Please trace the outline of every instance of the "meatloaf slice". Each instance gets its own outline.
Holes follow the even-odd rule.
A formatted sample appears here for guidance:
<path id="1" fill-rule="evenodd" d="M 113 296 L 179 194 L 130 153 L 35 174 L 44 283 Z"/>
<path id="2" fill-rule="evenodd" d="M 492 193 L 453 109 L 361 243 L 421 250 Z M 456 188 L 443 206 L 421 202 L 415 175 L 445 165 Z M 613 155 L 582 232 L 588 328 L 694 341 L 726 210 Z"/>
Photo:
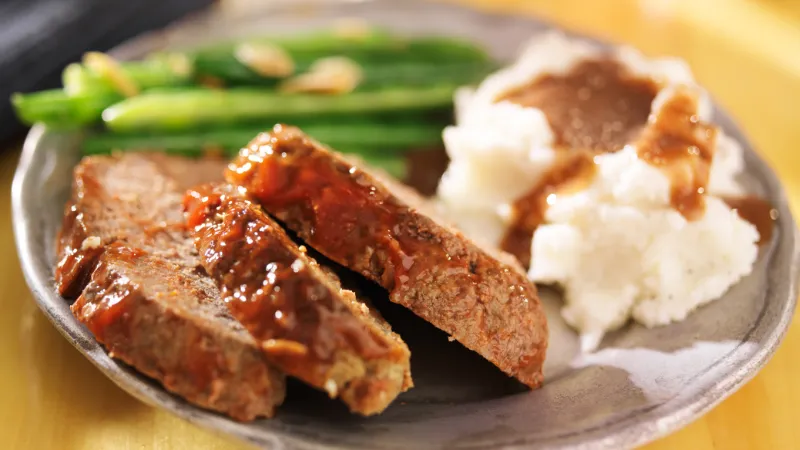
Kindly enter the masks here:
<path id="1" fill-rule="evenodd" d="M 86 284 L 104 244 L 122 240 L 133 247 L 143 248 L 169 259 L 185 262 L 190 268 L 198 265 L 196 252 L 186 231 L 181 204 L 183 191 L 191 185 L 221 179 L 224 163 L 222 159 L 194 160 L 155 153 L 149 154 L 128 153 L 118 157 L 101 156 L 84 158 L 74 169 L 72 195 L 66 209 L 59 238 L 57 251 L 60 258 L 55 276 L 56 284 L 61 294 L 68 298 L 76 298 Z"/>
<path id="2" fill-rule="evenodd" d="M 222 183 L 203 185 L 189 191 L 184 204 L 201 261 L 207 272 L 217 283 L 225 302 L 233 315 L 255 338 L 274 365 L 281 370 L 327 392 L 332 398 L 339 397 L 356 413 L 369 415 L 381 412 L 403 391 L 410 387 L 409 349 L 387 324 L 351 291 L 343 289 L 337 276 L 322 267 L 290 238 L 283 229 L 258 206 L 245 197 L 232 185 Z"/>
<path id="3" fill-rule="evenodd" d="M 81 296 L 72 306 L 73 313 L 114 356 L 162 383 L 167 389 L 194 403 L 244 421 L 261 416 L 272 416 L 285 395 L 285 376 L 269 364 L 253 338 L 228 312 L 214 283 L 199 266 L 199 258 L 184 223 L 182 209 L 183 189 L 188 183 L 221 178 L 222 164 L 156 155 L 127 154 L 119 157 L 98 156 L 85 158 L 75 169 L 72 196 L 66 212 L 58 246 L 61 259 L 55 272 L 58 289 L 67 297 Z"/>
<path id="4" fill-rule="evenodd" d="M 245 330 L 227 312 L 213 284 L 198 281 L 196 276 L 184 273 L 180 265 L 141 250 L 115 243 L 107 246 L 92 274 L 91 281 L 72 307 L 73 313 L 108 350 L 110 355 L 125 362 L 144 374 L 159 381 L 167 389 L 202 407 L 225 413 L 238 420 L 248 421 L 260 416 L 272 417 L 276 406 L 282 402 L 285 390 L 284 377 L 264 361 L 263 355 Z"/>
<path id="5" fill-rule="evenodd" d="M 535 287 L 510 255 L 483 248 L 424 210 L 424 200 L 410 189 L 394 185 L 362 166 L 356 165 L 312 140 L 296 128 L 278 125 L 270 133 L 257 136 L 228 167 L 226 180 L 243 188 L 271 214 L 283 222 L 311 246 L 329 258 L 379 283 L 388 290 L 392 301 L 403 305 L 533 389 L 540 385 L 548 335 L 546 321 Z"/>

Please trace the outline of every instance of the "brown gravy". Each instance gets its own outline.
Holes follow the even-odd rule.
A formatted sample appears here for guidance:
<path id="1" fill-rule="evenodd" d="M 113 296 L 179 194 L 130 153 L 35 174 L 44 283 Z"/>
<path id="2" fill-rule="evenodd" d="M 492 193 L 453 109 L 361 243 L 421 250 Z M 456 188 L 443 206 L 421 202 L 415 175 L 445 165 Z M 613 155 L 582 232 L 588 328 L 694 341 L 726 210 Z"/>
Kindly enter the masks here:
<path id="1" fill-rule="evenodd" d="M 636 142 L 638 157 L 661 170 L 670 178 L 671 190 L 670 202 L 672 206 L 688 220 L 700 219 L 704 211 L 704 194 L 707 186 L 716 140 L 717 129 L 712 125 L 700 121 L 697 115 L 697 98 L 689 92 L 682 91 L 677 93 L 666 102 L 658 113 L 652 116 Z"/>
<path id="2" fill-rule="evenodd" d="M 424 196 L 429 197 L 435 194 L 440 178 L 445 171 L 450 160 L 443 147 L 435 147 L 428 149 L 415 149 L 408 152 L 406 158 L 408 166 L 408 173 L 403 182 L 414 188 L 418 192 Z"/>
<path id="3" fill-rule="evenodd" d="M 585 61 L 577 65 L 569 72 L 563 75 L 546 74 L 536 79 L 532 84 L 521 87 L 501 96 L 497 101 L 508 101 L 524 106 L 540 109 L 545 115 L 555 135 L 557 145 L 571 149 L 585 149 L 603 152 L 619 150 L 633 139 L 647 122 L 651 109 L 651 105 L 660 88 L 654 81 L 633 76 L 622 64 L 613 59 L 605 59 Z"/>
<path id="4" fill-rule="evenodd" d="M 546 200 L 549 195 L 563 191 L 570 186 L 587 186 L 595 173 L 592 155 L 620 151 L 626 144 L 634 144 L 641 159 L 658 168 L 671 180 L 670 204 L 688 220 L 694 220 L 702 216 L 705 208 L 704 198 L 716 141 L 717 128 L 701 121 L 697 115 L 697 99 L 695 94 L 687 89 L 676 92 L 656 114 L 651 114 L 652 103 L 661 86 L 651 79 L 636 77 L 618 62 L 610 58 L 583 62 L 564 75 L 543 75 L 530 84 L 502 96 L 498 99 L 540 109 L 545 115 L 555 135 L 559 161 L 530 191 L 512 203 L 512 222 L 500 246 L 515 255 L 527 266 L 530 259 L 530 242 L 535 229 L 543 222 L 548 204 Z"/>
<path id="5" fill-rule="evenodd" d="M 753 196 L 745 196 L 743 197 L 724 197 L 723 199 L 730 208 L 736 211 L 739 216 L 755 226 L 759 234 L 759 246 L 768 243 L 772 238 L 774 223 L 778 216 L 778 211 L 767 201 L 761 198 Z"/>
<path id="6" fill-rule="evenodd" d="M 588 151 L 573 151 L 562 153 L 553 168 L 545 174 L 533 188 L 526 194 L 514 201 L 512 205 L 512 221 L 501 242 L 501 248 L 511 253 L 526 266 L 529 264 L 531 255 L 531 242 L 534 231 L 544 222 L 549 195 L 563 194 L 585 188 L 592 179 L 597 167 L 593 160 L 593 153 Z"/>

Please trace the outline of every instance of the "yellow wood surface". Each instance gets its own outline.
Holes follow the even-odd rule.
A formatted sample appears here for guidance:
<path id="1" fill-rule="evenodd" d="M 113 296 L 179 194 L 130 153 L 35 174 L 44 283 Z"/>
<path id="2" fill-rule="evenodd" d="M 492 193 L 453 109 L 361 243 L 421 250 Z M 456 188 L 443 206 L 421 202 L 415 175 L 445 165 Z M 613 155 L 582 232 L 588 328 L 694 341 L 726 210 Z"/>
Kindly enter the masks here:
<path id="1" fill-rule="evenodd" d="M 790 194 L 794 212 L 800 211 L 800 123 L 796 109 L 800 104 L 800 2 L 796 0 L 552 0 L 523 1 L 473 0 L 472 5 L 522 14 L 537 14 L 571 29 L 592 33 L 614 41 L 632 43 L 652 55 L 670 54 L 686 58 L 698 78 L 739 121 L 765 157 L 777 171 Z M 9 194 L 0 196 L 0 279 L 2 302 L 0 329 L 0 448 L 28 449 L 240 449 L 240 443 L 206 432 L 166 413 L 147 407 L 118 389 L 67 343 L 38 311 L 25 284 L 16 259 L 9 213 Z M 796 412 L 800 403 L 800 323 L 795 323 L 781 348 L 764 370 L 741 390 L 692 425 L 646 447 L 650 449 L 800 449 L 800 417 Z M 8 194 L 18 152 L 6 150 L 0 158 L 0 183 Z"/>

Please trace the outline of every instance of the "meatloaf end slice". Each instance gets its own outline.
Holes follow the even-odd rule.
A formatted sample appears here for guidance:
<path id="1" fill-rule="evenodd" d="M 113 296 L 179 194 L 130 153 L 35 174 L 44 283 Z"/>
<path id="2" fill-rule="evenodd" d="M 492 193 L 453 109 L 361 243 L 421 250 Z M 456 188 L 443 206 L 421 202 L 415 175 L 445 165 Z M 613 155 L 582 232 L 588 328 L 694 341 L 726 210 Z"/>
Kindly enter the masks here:
<path id="1" fill-rule="evenodd" d="M 206 272 L 215 280 L 230 311 L 261 345 L 269 360 L 282 371 L 343 400 L 353 412 L 369 415 L 381 412 L 403 391 L 410 387 L 409 350 L 400 338 L 390 330 L 389 326 L 351 291 L 343 289 L 337 276 L 321 266 L 289 237 L 279 224 L 230 184 L 203 184 L 187 192 L 185 203 L 188 222 Z"/>
<path id="2" fill-rule="evenodd" d="M 72 307 L 73 313 L 115 357 L 162 383 L 166 388 L 191 402 L 244 421 L 272 415 L 285 396 L 285 382 L 283 374 L 270 365 L 252 337 L 229 313 L 214 282 L 203 272 L 192 240 L 185 227 L 182 209 L 183 189 L 187 183 L 221 178 L 222 165 L 201 161 L 157 155 L 126 154 L 121 156 L 95 156 L 86 158 L 75 168 L 72 197 L 68 205 L 58 243 L 60 260 L 56 272 L 57 286 L 65 297 L 79 297 Z M 172 178 L 182 172 L 187 179 Z"/>
<path id="3" fill-rule="evenodd" d="M 278 125 L 269 133 L 262 133 L 242 150 L 226 171 L 226 180 L 243 188 L 271 214 L 282 221 L 312 247 L 331 259 L 379 283 L 389 291 L 391 300 L 402 305 L 449 334 L 468 348 L 480 354 L 505 372 L 532 388 L 540 386 L 548 336 L 546 319 L 534 286 L 510 255 L 482 247 L 426 210 L 424 200 L 410 188 L 396 186 L 362 165 L 355 165 L 340 154 L 331 151 L 293 127 Z"/>
<path id="4" fill-rule="evenodd" d="M 130 248 L 116 243 L 106 247 L 84 291 L 71 308 L 73 313 L 94 335 L 113 357 L 123 361 L 142 373 L 157 380 L 168 390 L 202 407 L 224 413 L 237 420 L 249 421 L 259 417 L 271 417 L 284 398 L 285 382 L 283 375 L 265 362 L 263 355 L 246 331 L 228 313 L 212 283 L 198 282 L 197 277 L 183 274 L 181 266 L 139 249 Z"/>
<path id="5" fill-rule="evenodd" d="M 72 194 L 66 208 L 58 241 L 57 252 L 60 258 L 55 275 L 56 285 L 60 293 L 67 298 L 76 298 L 87 282 L 104 244 L 119 241 L 126 242 L 129 246 L 142 248 L 170 259 L 187 262 L 187 266 L 197 265 L 197 256 L 193 246 L 183 243 L 188 237 L 186 232 L 181 204 L 183 191 L 191 185 L 221 179 L 225 164 L 221 159 L 190 159 L 154 153 L 125 153 L 118 156 L 91 156 L 85 158 L 74 168 Z"/>

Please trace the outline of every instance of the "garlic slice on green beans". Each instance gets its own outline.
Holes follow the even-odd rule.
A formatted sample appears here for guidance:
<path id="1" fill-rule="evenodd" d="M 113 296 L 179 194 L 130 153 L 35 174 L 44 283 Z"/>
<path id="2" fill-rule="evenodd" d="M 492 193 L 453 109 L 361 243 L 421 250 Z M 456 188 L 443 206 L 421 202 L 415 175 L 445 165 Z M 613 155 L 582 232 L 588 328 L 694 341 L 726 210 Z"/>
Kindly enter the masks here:
<path id="1" fill-rule="evenodd" d="M 266 77 L 282 78 L 291 75 L 295 69 L 295 65 L 290 55 L 283 49 L 276 45 L 265 42 L 245 42 L 236 46 L 234 53 L 236 59 L 259 75 Z"/>
<path id="2" fill-rule="evenodd" d="M 109 80 L 116 90 L 123 95 L 127 97 L 137 96 L 140 90 L 136 83 L 123 71 L 119 63 L 113 58 L 105 53 L 97 52 L 86 52 L 83 57 L 83 63 L 86 68 Z"/>
<path id="3" fill-rule="evenodd" d="M 356 62 L 349 58 L 337 56 L 318 59 L 309 67 L 309 71 L 286 80 L 280 84 L 279 91 L 288 93 L 346 94 L 353 91 L 363 79 L 363 70 Z"/>

